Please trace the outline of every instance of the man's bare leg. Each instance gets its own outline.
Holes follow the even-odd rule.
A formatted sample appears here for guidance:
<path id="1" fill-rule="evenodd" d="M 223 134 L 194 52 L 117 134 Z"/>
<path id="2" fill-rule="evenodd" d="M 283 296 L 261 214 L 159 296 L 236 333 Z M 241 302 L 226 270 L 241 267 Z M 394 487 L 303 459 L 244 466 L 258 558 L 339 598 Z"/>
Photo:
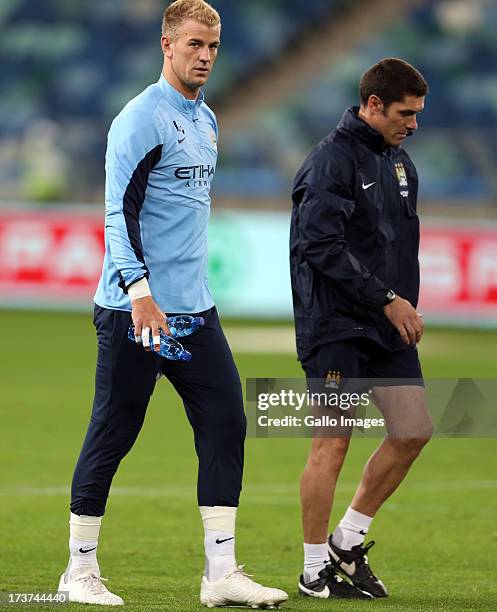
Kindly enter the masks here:
<path id="1" fill-rule="evenodd" d="M 386 420 L 388 435 L 369 459 L 364 469 L 361 481 L 350 505 L 333 534 L 330 544 L 330 554 L 335 563 L 352 581 L 358 587 L 377 597 L 386 597 L 388 593 L 384 585 L 370 570 L 366 554 L 369 547 L 363 548 L 364 537 L 368 530 L 373 517 L 384 502 L 398 487 L 404 479 L 412 464 L 432 435 L 432 422 L 427 410 L 425 390 L 421 387 L 420 386 L 377 387 L 373 389 L 376 403 Z"/>
<path id="2" fill-rule="evenodd" d="M 326 542 L 328 533 L 328 524 L 337 480 L 343 464 L 350 442 L 349 438 L 314 437 L 310 452 L 301 480 L 301 498 L 304 541 L 310 544 L 318 544 Z"/>
<path id="3" fill-rule="evenodd" d="M 418 386 L 398 386 L 396 387 L 376 387 L 373 391 L 378 406 L 385 418 L 388 430 L 388 435 L 369 459 L 364 469 L 361 481 L 352 500 L 351 507 L 355 510 L 372 518 L 384 502 L 398 487 L 404 479 L 412 464 L 432 435 L 432 421 L 427 409 L 425 388 Z"/>

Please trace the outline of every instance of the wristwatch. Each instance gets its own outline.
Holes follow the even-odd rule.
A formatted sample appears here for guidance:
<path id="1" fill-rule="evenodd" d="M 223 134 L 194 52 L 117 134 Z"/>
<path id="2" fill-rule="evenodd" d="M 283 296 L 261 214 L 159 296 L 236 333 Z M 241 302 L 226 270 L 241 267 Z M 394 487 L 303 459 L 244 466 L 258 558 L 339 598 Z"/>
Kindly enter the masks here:
<path id="1" fill-rule="evenodd" d="M 385 299 L 383 306 L 385 306 L 391 303 L 397 296 L 395 292 L 393 290 L 389 289 L 386 294 Z"/>

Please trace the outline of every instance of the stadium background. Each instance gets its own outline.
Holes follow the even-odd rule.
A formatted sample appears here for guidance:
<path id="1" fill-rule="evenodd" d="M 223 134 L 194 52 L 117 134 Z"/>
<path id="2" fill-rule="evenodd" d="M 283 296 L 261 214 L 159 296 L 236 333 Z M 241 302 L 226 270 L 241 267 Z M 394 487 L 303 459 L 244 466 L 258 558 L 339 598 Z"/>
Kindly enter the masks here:
<path id="1" fill-rule="evenodd" d="M 421 177 L 420 208 L 423 225 L 421 307 L 429 324 L 420 349 L 427 377 L 497 377 L 497 4 L 492 0 L 253 0 L 249 2 L 212 1 L 223 18 L 222 51 L 205 93 L 220 122 L 220 156 L 214 184 L 209 279 L 243 377 L 301 376 L 293 351 L 287 256 L 290 184 L 296 169 L 309 149 L 335 126 L 346 106 L 357 103 L 357 79 L 370 64 L 389 55 L 407 58 L 423 72 L 432 87 L 418 133 L 406 144 Z M 162 0 L 2 0 L 0 7 L 0 294 L 3 340 L 1 377 L 0 516 L 3 549 L 0 558 L 0 591 L 52 590 L 66 561 L 68 484 L 87 421 L 91 402 L 95 346 L 90 314 L 91 299 L 101 264 L 105 140 L 109 124 L 125 102 L 158 78 L 162 59 L 158 42 Z M 387 503 L 370 533 L 378 542 L 373 566 L 392 589 L 392 598 L 373 605 L 398 610 L 497 610 L 495 439 L 436 439 L 431 443 L 400 490 Z M 197 586 L 202 567 L 201 527 L 195 506 L 195 459 L 190 432 L 181 406 L 168 384 L 161 380 L 153 399 L 142 435 L 116 477 L 100 548 L 104 573 L 134 609 L 196 610 Z M 238 530 L 238 556 L 258 577 L 273 580 L 293 594 L 301 563 L 298 482 L 309 441 L 250 439 L 247 445 L 247 469 Z M 343 512 L 374 440 L 353 443 L 336 500 L 333 521 Z M 322 603 L 291 599 L 288 609 L 319 609 Z M 339 603 L 333 607 L 354 611 L 356 604 Z"/>

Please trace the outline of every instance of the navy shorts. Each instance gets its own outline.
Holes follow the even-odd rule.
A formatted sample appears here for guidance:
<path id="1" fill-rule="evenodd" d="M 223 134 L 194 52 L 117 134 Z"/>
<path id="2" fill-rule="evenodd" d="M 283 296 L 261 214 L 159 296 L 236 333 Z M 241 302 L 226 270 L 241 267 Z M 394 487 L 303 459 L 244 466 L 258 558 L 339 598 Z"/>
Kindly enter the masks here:
<path id="1" fill-rule="evenodd" d="M 377 343 L 367 338 L 351 338 L 317 346 L 306 360 L 302 361 L 302 366 L 306 374 L 307 379 L 324 382 L 326 387 L 350 391 L 356 391 L 370 388 L 374 386 L 390 386 L 407 385 L 424 386 L 423 377 L 416 346 L 411 346 L 399 351 L 389 351 Z"/>

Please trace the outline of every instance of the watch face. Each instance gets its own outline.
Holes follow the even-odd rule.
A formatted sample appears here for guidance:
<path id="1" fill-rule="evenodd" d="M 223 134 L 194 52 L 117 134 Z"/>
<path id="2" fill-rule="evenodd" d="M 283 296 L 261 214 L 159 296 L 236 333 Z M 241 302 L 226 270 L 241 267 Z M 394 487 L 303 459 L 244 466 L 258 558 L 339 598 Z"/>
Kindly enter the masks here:
<path id="1" fill-rule="evenodd" d="M 387 298 L 388 302 L 390 302 L 394 300 L 396 296 L 395 292 L 393 290 L 389 290 L 387 293 Z"/>

